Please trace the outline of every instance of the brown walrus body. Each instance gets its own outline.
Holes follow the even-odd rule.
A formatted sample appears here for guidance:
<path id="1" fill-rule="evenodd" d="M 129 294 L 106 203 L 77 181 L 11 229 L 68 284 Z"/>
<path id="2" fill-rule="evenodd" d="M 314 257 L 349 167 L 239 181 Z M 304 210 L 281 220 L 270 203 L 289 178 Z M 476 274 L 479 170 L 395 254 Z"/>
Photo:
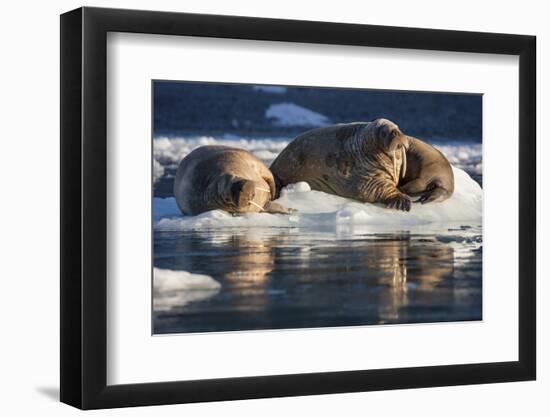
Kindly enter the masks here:
<path id="1" fill-rule="evenodd" d="M 295 138 L 279 155 L 272 164 L 270 168 L 274 175 L 279 189 L 287 184 L 303 181 L 308 182 L 311 188 L 317 190 L 365 202 L 384 204 L 386 207 L 409 211 L 411 206 L 411 199 L 397 188 L 401 176 L 405 174 L 405 155 L 409 140 L 392 121 L 377 118 L 374 122 L 342 124 L 311 130 Z"/>
<path id="2" fill-rule="evenodd" d="M 398 188 L 404 193 L 412 197 L 420 197 L 418 201 L 422 203 L 435 202 L 442 201 L 450 197 L 454 191 L 454 175 L 450 164 L 447 159 L 440 151 L 428 144 L 416 138 L 409 137 L 409 146 L 406 153 L 407 165 L 405 176 L 400 180 Z"/>
<path id="3" fill-rule="evenodd" d="M 289 213 L 283 207 L 271 202 L 275 195 L 276 190 L 273 175 L 265 165 L 253 155 L 245 150 L 223 146 L 203 146 L 192 151 L 179 164 L 174 184 L 174 195 L 181 211 L 188 215 L 195 215 L 206 211 L 218 209 L 224 210 L 230 213 L 268 212 L 279 213 Z"/>

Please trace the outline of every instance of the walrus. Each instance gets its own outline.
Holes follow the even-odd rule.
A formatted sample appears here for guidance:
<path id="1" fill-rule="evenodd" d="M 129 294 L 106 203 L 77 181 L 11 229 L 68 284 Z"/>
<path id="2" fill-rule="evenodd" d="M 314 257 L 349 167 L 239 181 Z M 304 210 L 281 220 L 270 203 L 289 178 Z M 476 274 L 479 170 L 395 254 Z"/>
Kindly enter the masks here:
<path id="1" fill-rule="evenodd" d="M 311 130 L 295 138 L 279 155 L 272 164 L 270 168 L 275 177 L 278 191 L 287 184 L 304 181 L 313 189 L 365 202 L 382 204 L 389 208 L 407 211 L 411 208 L 411 196 L 420 196 L 421 203 L 441 200 L 451 195 L 454 188 L 451 166 L 441 153 L 418 139 L 404 135 L 396 124 L 386 119 L 377 119 L 371 122 L 357 122 L 330 126 Z"/>
<path id="2" fill-rule="evenodd" d="M 209 146 L 198 147 L 183 158 L 178 167 L 174 184 L 174 194 L 177 203 L 183 214 L 194 215 L 211 210 L 220 209 L 233 214 L 250 213 L 254 212 L 287 213 L 291 211 L 271 201 L 275 198 L 276 189 L 273 175 L 261 161 L 249 152 L 245 150 L 224 146 Z"/>
<path id="3" fill-rule="evenodd" d="M 328 126 L 311 130 L 296 137 L 275 159 L 270 168 L 275 177 L 278 190 L 290 183 L 305 181 L 313 189 L 369 203 L 380 203 L 389 208 L 409 211 L 411 206 L 411 198 L 397 188 L 400 178 L 406 170 L 405 155 L 410 139 L 400 131 L 397 125 L 387 119 L 378 119 L 372 122 L 358 122 Z"/>

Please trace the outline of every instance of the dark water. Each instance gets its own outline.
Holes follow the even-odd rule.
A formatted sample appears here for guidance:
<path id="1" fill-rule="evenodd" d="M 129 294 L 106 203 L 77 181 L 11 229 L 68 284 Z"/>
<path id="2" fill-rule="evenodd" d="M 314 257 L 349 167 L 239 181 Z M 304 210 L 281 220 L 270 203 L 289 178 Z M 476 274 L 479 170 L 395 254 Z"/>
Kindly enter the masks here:
<path id="1" fill-rule="evenodd" d="M 155 232 L 154 263 L 159 268 L 190 271 L 211 276 L 221 283 L 221 289 L 199 297 L 194 301 L 188 296 L 170 310 L 154 312 L 154 333 L 198 332 L 385 324 L 481 320 L 482 316 L 482 265 L 481 230 L 457 226 L 436 234 L 417 234 L 408 232 L 372 234 L 294 229 L 217 230 L 178 232 Z"/>

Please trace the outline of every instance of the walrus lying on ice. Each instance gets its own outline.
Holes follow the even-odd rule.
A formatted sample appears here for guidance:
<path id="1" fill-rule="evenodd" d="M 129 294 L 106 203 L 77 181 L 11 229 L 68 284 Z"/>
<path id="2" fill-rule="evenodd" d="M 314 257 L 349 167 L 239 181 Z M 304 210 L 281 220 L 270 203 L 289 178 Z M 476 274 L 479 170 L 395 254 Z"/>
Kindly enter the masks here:
<path id="1" fill-rule="evenodd" d="M 289 213 L 290 211 L 277 204 L 272 202 L 276 192 L 275 184 L 273 176 L 269 169 L 258 159 L 253 155 L 245 150 L 223 146 L 203 146 L 192 151 L 180 162 L 174 183 L 174 195 L 181 211 L 187 215 L 195 215 L 209 210 L 220 209 L 232 213 L 268 212 L 275 213 Z"/>
<path id="2" fill-rule="evenodd" d="M 278 190 L 290 183 L 305 181 L 314 189 L 364 202 L 383 204 L 387 207 L 407 211 L 411 209 L 411 200 L 409 196 L 420 196 L 419 202 L 442 201 L 450 196 L 454 189 L 454 179 L 451 167 L 446 158 L 436 149 L 421 141 L 403 134 L 397 125 L 387 119 L 378 119 L 372 122 L 341 124 L 312 130 L 298 136 L 282 151 L 272 164 L 270 168 L 275 177 Z"/>

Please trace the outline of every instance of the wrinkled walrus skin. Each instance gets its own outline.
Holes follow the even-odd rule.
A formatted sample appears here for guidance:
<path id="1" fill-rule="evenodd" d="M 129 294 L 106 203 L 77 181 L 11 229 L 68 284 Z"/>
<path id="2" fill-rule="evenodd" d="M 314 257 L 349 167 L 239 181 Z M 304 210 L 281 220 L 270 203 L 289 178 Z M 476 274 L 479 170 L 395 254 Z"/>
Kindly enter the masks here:
<path id="1" fill-rule="evenodd" d="M 305 180 L 313 189 L 364 202 L 383 204 L 387 207 L 407 211 L 411 209 L 411 198 L 397 188 L 400 180 L 407 170 L 405 153 L 409 145 L 409 137 L 403 134 L 397 125 L 387 119 L 378 119 L 372 122 L 361 122 L 335 125 L 311 130 L 295 138 L 279 155 L 272 164 L 270 168 L 275 177 L 278 190 L 288 184 Z"/>
<path id="2" fill-rule="evenodd" d="M 257 212 L 286 213 L 290 211 L 271 201 L 275 196 L 276 190 L 273 175 L 265 165 L 253 155 L 245 150 L 223 146 L 203 146 L 192 151 L 180 162 L 174 183 L 174 195 L 178 205 L 183 214 L 194 215 L 210 210 L 221 209 L 233 214 Z"/>

